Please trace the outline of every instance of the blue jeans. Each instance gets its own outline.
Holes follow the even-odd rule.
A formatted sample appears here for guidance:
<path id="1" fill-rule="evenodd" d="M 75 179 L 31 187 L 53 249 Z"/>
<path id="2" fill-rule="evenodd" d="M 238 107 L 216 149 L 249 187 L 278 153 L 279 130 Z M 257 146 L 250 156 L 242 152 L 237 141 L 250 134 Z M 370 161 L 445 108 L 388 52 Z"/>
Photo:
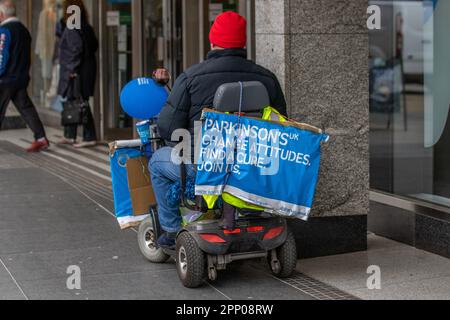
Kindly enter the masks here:
<path id="1" fill-rule="evenodd" d="M 176 165 L 171 161 L 171 157 L 173 149 L 169 147 L 165 147 L 155 152 L 149 164 L 149 170 L 151 174 L 152 182 L 154 191 L 158 205 L 158 215 L 162 229 L 166 232 L 172 233 L 176 233 L 180 231 L 182 226 L 182 220 L 179 206 L 173 207 L 168 204 L 167 195 L 169 190 L 173 185 L 174 183 L 181 182 L 181 169 L 180 165 Z M 196 173 L 195 166 L 191 165 L 186 165 L 186 171 L 187 177 L 191 179 L 195 179 Z"/>

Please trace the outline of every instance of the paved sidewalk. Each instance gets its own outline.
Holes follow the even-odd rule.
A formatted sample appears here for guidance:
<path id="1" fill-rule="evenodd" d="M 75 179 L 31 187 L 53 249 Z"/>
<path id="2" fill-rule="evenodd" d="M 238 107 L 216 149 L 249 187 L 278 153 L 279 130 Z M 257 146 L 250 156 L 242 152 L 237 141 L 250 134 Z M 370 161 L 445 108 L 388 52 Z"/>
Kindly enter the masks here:
<path id="1" fill-rule="evenodd" d="M 206 283 L 202 289 L 190 290 L 183 287 L 178 279 L 173 261 L 162 265 L 151 264 L 143 258 L 138 249 L 135 230 L 121 231 L 112 213 L 113 207 L 110 182 L 107 173 L 107 147 L 99 147 L 89 150 L 78 151 L 55 147 L 43 154 L 27 155 L 21 147 L 27 146 L 29 137 L 27 131 L 0 133 L 0 299 L 30 299 L 34 300 L 61 299 L 160 299 L 193 300 L 266 299 L 311 300 L 315 298 L 298 289 L 271 276 L 263 264 L 247 264 L 220 274 L 220 280 L 212 284 Z M 82 274 L 82 291 L 69 291 L 66 284 L 68 276 L 67 270 L 69 266 L 79 266 Z M 8 138 L 9 142 L 1 141 Z"/>
<path id="2" fill-rule="evenodd" d="M 450 300 L 450 260 L 400 243 L 376 236 L 372 234 L 369 238 L 369 250 L 365 252 L 303 260 L 299 262 L 298 267 L 299 271 L 320 281 L 338 288 L 364 300 Z M 368 276 L 367 271 L 369 266 L 378 266 L 381 271 L 381 290 L 368 290 L 367 285 Z"/>
<path id="3" fill-rule="evenodd" d="M 153 265 L 144 260 L 138 249 L 135 230 L 121 231 L 113 215 L 113 206 L 107 146 L 100 146 L 87 150 L 75 150 L 69 147 L 54 146 L 47 152 L 30 156 L 23 151 L 32 138 L 28 130 L 0 131 L 0 299 L 31 299 L 35 300 L 56 299 L 218 299 L 290 299 L 299 300 L 322 299 L 351 299 L 357 297 L 363 299 L 450 299 L 450 260 L 373 235 L 369 235 L 369 250 L 364 252 L 298 261 L 298 272 L 290 279 L 281 281 L 271 276 L 263 263 L 255 262 L 245 264 L 220 274 L 219 282 L 207 283 L 199 290 L 189 290 L 182 287 L 177 277 L 173 261 L 163 265 Z M 82 291 L 67 290 L 67 268 L 73 265 L 80 266 L 82 273 Z M 380 266 L 382 290 L 368 290 L 366 283 L 368 278 L 367 269 L 371 265 Z M 56 142 L 61 132 L 49 128 L 50 141 Z"/>

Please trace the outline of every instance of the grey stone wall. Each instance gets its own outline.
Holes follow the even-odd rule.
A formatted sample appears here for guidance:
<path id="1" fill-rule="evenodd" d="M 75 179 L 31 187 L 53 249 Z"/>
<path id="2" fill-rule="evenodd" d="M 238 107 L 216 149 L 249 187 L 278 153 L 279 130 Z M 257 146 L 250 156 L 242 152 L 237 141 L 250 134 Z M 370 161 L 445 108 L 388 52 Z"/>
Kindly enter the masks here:
<path id="1" fill-rule="evenodd" d="M 290 73 L 289 54 L 289 12 L 289 1 L 283 0 L 255 0 L 255 21 L 256 59 L 258 63 L 266 67 L 277 75 L 280 81 L 281 85 L 285 92 L 286 98 L 288 101 L 290 97 L 289 75 Z"/>
<path id="2" fill-rule="evenodd" d="M 369 54 L 368 31 L 366 27 L 368 0 L 256 0 L 256 40 L 257 62 L 274 71 L 280 79 L 288 101 L 290 116 L 296 120 L 314 125 L 327 130 L 331 135 L 331 141 L 323 146 L 323 160 L 313 216 L 317 217 L 338 216 L 365 215 L 369 213 L 369 89 L 368 58 Z"/>

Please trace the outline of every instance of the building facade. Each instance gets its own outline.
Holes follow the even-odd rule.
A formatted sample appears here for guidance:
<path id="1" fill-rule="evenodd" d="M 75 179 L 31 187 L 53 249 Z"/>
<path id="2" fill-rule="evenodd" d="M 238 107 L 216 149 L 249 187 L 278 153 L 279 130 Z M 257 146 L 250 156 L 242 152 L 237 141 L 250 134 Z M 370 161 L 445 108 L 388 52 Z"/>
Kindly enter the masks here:
<path id="1" fill-rule="evenodd" d="M 98 72 L 97 93 L 92 102 L 98 130 L 101 140 L 109 140 L 129 138 L 133 136 L 133 121 L 122 112 L 118 99 L 121 88 L 129 81 L 136 77 L 150 75 L 155 68 L 164 66 L 170 70 L 175 79 L 184 69 L 203 60 L 209 48 L 208 37 L 209 29 L 215 17 L 224 10 L 234 10 L 254 21 L 251 15 L 254 10 L 253 1 L 187 0 L 83 0 L 89 13 L 90 23 L 94 26 L 101 45 L 98 55 L 99 68 Z M 56 22 L 62 17 L 62 0 L 16 0 L 20 18 L 29 27 L 33 37 L 33 60 L 31 92 L 37 105 L 41 107 L 44 119 L 53 124 L 58 123 L 53 113 L 48 110 L 61 111 L 61 102 L 53 95 L 58 81 L 57 64 L 53 56 L 55 41 L 54 33 Z M 252 25 L 249 23 L 249 49 L 252 56 Z"/>
<path id="2" fill-rule="evenodd" d="M 256 1 L 256 60 L 276 72 L 282 80 L 289 105 L 289 115 L 295 119 L 321 127 L 331 134 L 331 141 L 323 146 L 323 160 L 313 218 L 307 223 L 292 222 L 299 241 L 299 246 L 303 256 L 311 256 L 341 253 L 367 249 L 367 216 L 369 212 L 369 107 L 368 91 L 369 83 L 367 60 L 369 50 L 368 33 L 366 25 L 367 1 Z"/>
<path id="3" fill-rule="evenodd" d="M 218 14 L 226 10 L 235 10 L 248 18 L 248 56 L 275 72 L 283 86 L 288 101 L 290 117 L 326 129 L 333 137 L 323 150 L 323 163 L 313 218 L 308 223 L 292 222 L 302 257 L 325 255 L 366 250 L 368 230 L 449 257 L 450 170 L 448 110 L 450 90 L 444 88 L 450 76 L 448 43 L 445 39 L 450 8 L 447 0 L 202 0 L 85 0 L 91 19 L 100 41 L 98 82 L 96 94 L 92 101 L 97 127 L 103 141 L 133 137 L 133 121 L 122 112 L 118 101 L 120 89 L 132 78 L 149 75 L 156 67 L 165 66 L 175 77 L 186 68 L 203 60 L 209 48 L 208 37 L 210 25 Z M 58 125 L 60 103 L 51 93 L 55 64 L 36 51 L 34 55 L 31 92 L 46 122 Z M 34 34 L 35 48 L 51 44 L 52 39 L 45 27 L 45 7 L 54 6 L 56 17 L 61 14 L 57 9 L 59 0 L 17 0 L 20 17 Z M 382 29 L 369 31 L 367 24 L 369 5 L 377 5 L 381 10 Z"/>
<path id="4" fill-rule="evenodd" d="M 371 0 L 370 4 L 377 5 L 382 9 L 382 30 L 370 32 L 370 82 L 371 172 L 372 202 L 369 223 L 370 229 L 376 233 L 450 258 L 450 124 L 448 120 L 449 115 L 450 95 L 448 88 L 450 81 L 450 44 L 448 40 L 448 32 L 450 25 L 450 1 L 441 0 L 407 1 L 385 1 Z"/>

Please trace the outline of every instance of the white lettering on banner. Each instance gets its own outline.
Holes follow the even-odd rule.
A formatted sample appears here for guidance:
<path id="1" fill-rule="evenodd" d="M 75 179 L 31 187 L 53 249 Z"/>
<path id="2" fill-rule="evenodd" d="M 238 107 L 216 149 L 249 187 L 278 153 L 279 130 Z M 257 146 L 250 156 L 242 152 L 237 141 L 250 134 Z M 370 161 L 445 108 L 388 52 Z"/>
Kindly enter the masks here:
<path id="1" fill-rule="evenodd" d="M 239 173 L 239 165 L 249 165 L 261 169 L 261 175 L 274 175 L 278 174 L 280 167 L 280 161 L 291 162 L 306 166 L 310 166 L 311 155 L 300 153 L 286 149 L 292 141 L 296 143 L 300 140 L 300 135 L 285 133 L 275 129 L 261 128 L 256 125 L 244 124 L 236 123 L 223 120 L 206 119 L 203 128 L 203 134 L 201 138 L 202 147 L 200 169 L 209 172 L 222 172 L 224 162 L 228 165 L 238 164 L 233 167 L 234 172 Z"/>
<path id="2" fill-rule="evenodd" d="M 215 121 L 212 119 L 206 119 L 204 127 L 205 131 L 210 132 L 214 130 L 220 133 L 225 133 L 227 136 L 232 137 L 240 136 L 241 135 L 247 138 L 256 139 L 270 143 L 276 143 L 279 141 L 281 146 L 286 146 L 289 140 L 298 140 L 298 134 L 292 137 L 287 133 L 282 133 L 278 130 L 270 130 L 270 131 L 266 128 L 260 128 L 256 126 L 247 125 L 243 125 L 238 123 L 233 123 L 226 121 Z"/>
<path id="3" fill-rule="evenodd" d="M 281 161 L 294 163 L 308 167 L 311 166 L 311 155 L 296 152 L 288 149 L 289 143 L 298 143 L 301 138 L 299 134 L 291 133 L 284 133 L 276 129 L 261 128 L 255 125 L 244 125 L 227 121 L 217 121 L 207 118 L 204 123 L 200 122 L 196 123 L 195 132 L 195 155 L 194 164 L 198 164 L 200 170 L 217 173 L 230 170 L 239 175 L 239 165 L 248 165 L 256 167 L 261 170 L 261 175 L 271 176 L 278 175 Z M 189 131 L 184 129 L 177 129 L 172 136 L 172 141 L 182 141 L 176 145 L 172 154 L 172 162 L 177 165 L 183 163 L 192 165 L 192 137 Z"/>

